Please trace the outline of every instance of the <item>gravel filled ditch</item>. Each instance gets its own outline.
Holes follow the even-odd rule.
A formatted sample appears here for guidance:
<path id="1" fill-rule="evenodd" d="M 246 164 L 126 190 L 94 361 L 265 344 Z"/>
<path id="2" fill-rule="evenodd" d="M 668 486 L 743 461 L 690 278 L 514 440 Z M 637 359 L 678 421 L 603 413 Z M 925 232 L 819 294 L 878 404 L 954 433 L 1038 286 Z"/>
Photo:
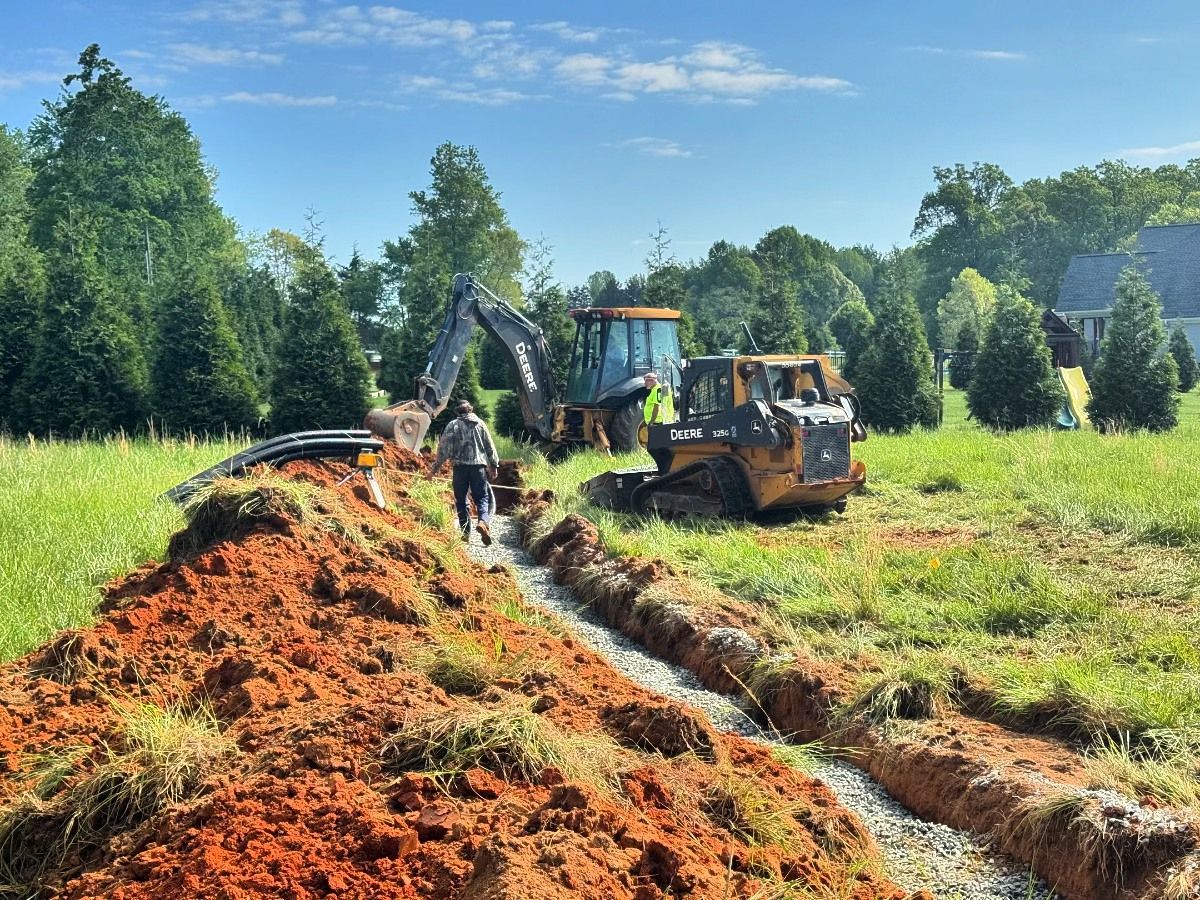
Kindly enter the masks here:
<path id="1" fill-rule="evenodd" d="M 856 812 L 876 839 L 886 862 L 889 876 L 908 890 L 926 889 L 939 898 L 970 900 L 1051 898 L 1055 895 L 1044 885 L 1031 879 L 1029 871 L 993 854 L 979 838 L 965 832 L 919 819 L 892 799 L 882 787 L 861 770 L 835 759 L 818 760 L 813 773 L 836 791 L 842 803 Z M 504 564 L 512 570 L 527 601 L 557 613 L 585 641 L 631 680 L 703 711 L 716 727 L 767 742 L 779 742 L 729 698 L 702 687 L 690 672 L 656 658 L 577 603 L 567 588 L 555 583 L 549 569 L 538 565 L 521 547 L 515 523 L 508 517 L 495 517 L 492 528 L 493 545 L 483 548 L 473 535 L 470 554 L 483 565 Z"/>

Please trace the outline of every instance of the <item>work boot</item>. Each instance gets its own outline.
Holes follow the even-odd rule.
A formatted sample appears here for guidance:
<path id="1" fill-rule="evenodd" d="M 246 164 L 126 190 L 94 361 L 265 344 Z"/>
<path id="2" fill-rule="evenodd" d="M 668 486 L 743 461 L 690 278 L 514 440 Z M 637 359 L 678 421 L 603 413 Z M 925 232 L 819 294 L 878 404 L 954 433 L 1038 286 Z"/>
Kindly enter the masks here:
<path id="1" fill-rule="evenodd" d="M 481 521 L 476 525 L 476 530 L 479 534 L 482 542 L 484 546 L 490 546 L 492 542 L 492 538 L 487 523 Z"/>

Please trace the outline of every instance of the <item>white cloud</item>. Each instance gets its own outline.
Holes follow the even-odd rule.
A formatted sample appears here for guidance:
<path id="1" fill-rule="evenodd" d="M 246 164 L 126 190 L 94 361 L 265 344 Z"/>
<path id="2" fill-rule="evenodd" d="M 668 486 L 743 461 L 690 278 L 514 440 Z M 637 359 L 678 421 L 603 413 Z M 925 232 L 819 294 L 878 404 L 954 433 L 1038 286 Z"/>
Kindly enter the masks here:
<path id="1" fill-rule="evenodd" d="M 418 94 L 449 102 L 468 103 L 487 106 L 500 106 L 537 98 L 521 92 L 502 88 L 482 88 L 469 82 L 455 84 L 434 76 L 416 75 L 404 77 L 400 83 L 400 89 L 407 93 Z"/>
<path id="2" fill-rule="evenodd" d="M 695 44 L 688 53 L 652 61 L 638 61 L 612 56 L 590 53 L 566 56 L 555 67 L 555 73 L 566 82 L 579 86 L 595 86 L 609 89 L 601 96 L 624 99 L 641 94 L 671 94 L 695 100 L 746 104 L 769 93 L 794 90 L 808 90 L 844 93 L 852 93 L 853 85 L 844 79 L 820 75 L 801 75 L 782 69 L 768 67 L 761 63 L 754 51 L 741 45 L 715 42 Z"/>
<path id="3" fill-rule="evenodd" d="M 934 55 L 943 55 L 999 61 L 1022 61 L 1028 59 L 1028 55 L 1022 52 L 994 49 L 960 49 L 926 45 L 918 45 L 904 48 L 909 51 Z"/>
<path id="4" fill-rule="evenodd" d="M 0 91 L 15 90 L 30 84 L 47 84 L 60 82 L 64 76 L 60 73 L 40 70 L 32 70 L 21 72 L 0 72 Z"/>
<path id="5" fill-rule="evenodd" d="M 1018 52 L 999 50 L 974 50 L 969 53 L 976 58 L 989 60 L 1012 61 L 1022 61 L 1028 58 L 1026 54 L 1022 52 Z"/>
<path id="6" fill-rule="evenodd" d="M 338 101 L 337 97 L 332 95 L 310 96 L 298 96 L 277 92 L 254 92 L 240 91 L 220 97 L 223 102 L 236 103 L 265 106 L 294 107 L 328 107 L 336 105 Z"/>
<path id="7" fill-rule="evenodd" d="M 183 13 L 184 21 L 197 22 L 223 22 L 237 24 L 261 24 L 294 27 L 304 24 L 307 19 L 303 9 L 303 0 L 209 0 Z"/>
<path id="8" fill-rule="evenodd" d="M 529 27 L 533 30 L 547 32 L 565 41 L 584 43 L 596 43 L 605 29 L 593 28 L 582 28 L 573 26 L 563 20 L 536 24 Z"/>
<path id="9" fill-rule="evenodd" d="M 569 82 L 584 85 L 604 85 L 609 83 L 609 71 L 613 65 L 613 61 L 607 57 L 593 54 L 577 54 L 563 58 L 555 68 L 556 73 Z"/>
<path id="10" fill-rule="evenodd" d="M 463 19 L 433 18 L 395 7 L 377 5 L 364 9 L 358 6 L 343 6 L 328 12 L 310 28 L 295 32 L 290 36 L 298 42 L 326 45 L 354 45 L 372 42 L 381 42 L 403 47 L 423 47 L 465 42 L 474 38 L 479 33 L 475 25 Z"/>
<path id="11" fill-rule="evenodd" d="M 674 141 L 668 139 L 652 137 L 639 137 L 623 141 L 620 147 L 631 148 L 650 155 L 667 158 L 688 158 L 692 156 L 693 152 Z"/>
<path id="12" fill-rule="evenodd" d="M 1196 140 L 1168 146 L 1152 146 L 1122 150 L 1120 156 L 1156 158 L 1179 156 L 1190 153 L 1200 151 L 1200 140 Z"/>
<path id="13" fill-rule="evenodd" d="M 261 52 L 256 50 L 242 50 L 226 48 L 217 48 L 195 43 L 179 43 L 168 46 L 175 59 L 183 62 L 204 65 L 279 65 L 284 59 L 282 54 Z"/>

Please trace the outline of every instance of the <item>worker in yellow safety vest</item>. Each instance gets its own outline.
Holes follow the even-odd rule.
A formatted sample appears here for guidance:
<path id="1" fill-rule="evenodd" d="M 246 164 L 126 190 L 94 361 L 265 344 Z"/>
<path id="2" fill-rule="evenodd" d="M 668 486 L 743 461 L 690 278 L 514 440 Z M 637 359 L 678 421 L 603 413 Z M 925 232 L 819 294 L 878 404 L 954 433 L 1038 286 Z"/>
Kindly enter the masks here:
<path id="1" fill-rule="evenodd" d="M 644 374 L 644 385 L 648 392 L 644 405 L 644 420 L 647 425 L 672 423 L 675 421 L 673 396 L 669 386 L 665 387 L 659 384 L 657 375 L 654 371 Z"/>

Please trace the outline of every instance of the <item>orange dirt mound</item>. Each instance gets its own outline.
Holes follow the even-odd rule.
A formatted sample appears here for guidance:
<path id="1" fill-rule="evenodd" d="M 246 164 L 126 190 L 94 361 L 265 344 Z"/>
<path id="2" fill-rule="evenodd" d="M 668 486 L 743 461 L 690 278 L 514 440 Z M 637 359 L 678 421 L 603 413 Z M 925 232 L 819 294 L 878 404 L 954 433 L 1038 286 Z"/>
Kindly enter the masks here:
<path id="1" fill-rule="evenodd" d="M 764 747 L 712 732 L 695 714 L 633 685 L 572 639 L 511 621 L 496 610 L 517 593 L 509 573 L 471 564 L 450 538 L 401 515 L 371 508 L 360 482 L 334 488 L 344 467 L 302 462 L 285 471 L 337 494 L 338 527 L 306 525 L 275 515 L 182 559 L 143 567 L 109 588 L 97 625 L 63 635 L 33 654 L 0 669 L 0 749 L 5 797 L 13 804 L 47 756 L 85 747 L 55 796 L 86 779 L 109 748 L 122 746 L 122 710 L 131 700 L 187 709 L 208 705 L 238 748 L 192 790 L 191 798 L 138 819 L 115 820 L 101 837 L 77 847 L 30 889 L 70 898 L 449 898 L 545 900 L 564 896 L 750 898 L 782 879 L 799 879 L 834 896 L 896 899 L 905 895 L 863 862 L 878 859 L 870 839 L 825 786 L 775 761 Z M 526 781 L 482 760 L 453 774 L 398 771 L 386 754 L 390 738 L 417 722 L 453 722 L 482 711 L 519 708 L 570 737 L 570 746 L 611 745 L 609 782 L 567 778 L 552 765 Z M 432 683 L 421 665 L 439 645 L 472 643 L 499 671 L 477 696 L 450 695 Z M 757 846 L 719 785 L 750 783 L 783 818 L 787 841 Z M 416 457 L 388 473 L 395 496 L 422 466 Z"/>

